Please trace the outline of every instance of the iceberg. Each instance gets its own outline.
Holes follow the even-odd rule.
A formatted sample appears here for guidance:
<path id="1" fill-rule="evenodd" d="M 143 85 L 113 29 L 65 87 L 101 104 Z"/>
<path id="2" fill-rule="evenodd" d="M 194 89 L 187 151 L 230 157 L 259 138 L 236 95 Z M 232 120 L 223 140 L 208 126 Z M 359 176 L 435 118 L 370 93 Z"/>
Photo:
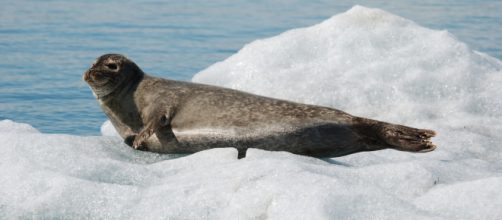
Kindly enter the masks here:
<path id="1" fill-rule="evenodd" d="M 192 81 L 223 86 L 288 100 L 334 107 L 356 115 L 437 130 L 440 134 L 433 140 L 439 146 L 433 153 L 417 154 L 388 150 L 360 153 L 338 158 L 317 159 L 284 152 L 272 152 L 255 149 L 248 150 L 247 157 L 239 160 L 235 148 L 212 149 L 189 155 L 164 155 L 134 150 L 124 144 L 108 121 L 101 128 L 102 136 L 83 136 L 41 133 L 30 125 L 6 120 L 0 121 L 1 154 L 0 159 L 0 219 L 495 219 L 502 219 L 502 135 L 502 93 L 502 62 L 485 54 L 474 51 L 446 31 L 431 30 L 408 20 L 381 10 L 356 6 L 315 26 L 291 30 L 274 37 L 257 40 L 246 45 L 236 54 L 196 74 Z"/>

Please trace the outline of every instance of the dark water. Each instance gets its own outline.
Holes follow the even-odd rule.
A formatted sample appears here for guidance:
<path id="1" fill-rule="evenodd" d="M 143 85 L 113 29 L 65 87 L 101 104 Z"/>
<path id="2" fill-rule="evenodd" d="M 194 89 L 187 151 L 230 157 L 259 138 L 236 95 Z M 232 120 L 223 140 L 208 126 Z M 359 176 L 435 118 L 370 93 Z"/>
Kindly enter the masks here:
<path id="1" fill-rule="evenodd" d="M 273 36 L 288 29 L 316 24 L 357 4 L 369 7 L 376 7 L 412 20 L 425 27 L 436 29 L 446 29 L 474 49 L 502 59 L 502 1 L 409 1 L 333 1 L 329 0 L 307 1 L 145 1 L 130 2 L 116 1 L 25 1 L 0 1 L 0 119 L 9 119 L 30 124 L 42 131 L 49 133 L 98 134 L 100 125 L 106 119 L 86 84 L 81 79 L 81 75 L 97 56 L 106 53 L 123 53 L 135 61 L 148 73 L 173 79 L 190 80 L 195 73 L 235 53 L 245 44 L 256 39 Z"/>

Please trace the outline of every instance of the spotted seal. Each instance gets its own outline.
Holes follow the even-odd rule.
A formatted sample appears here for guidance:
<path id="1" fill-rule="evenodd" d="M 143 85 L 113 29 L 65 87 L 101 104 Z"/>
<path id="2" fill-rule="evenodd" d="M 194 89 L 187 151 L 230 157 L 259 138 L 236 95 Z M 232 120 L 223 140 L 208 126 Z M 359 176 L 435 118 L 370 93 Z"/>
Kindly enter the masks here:
<path id="1" fill-rule="evenodd" d="M 247 148 L 256 148 L 274 151 L 286 151 L 298 154 L 319 157 L 336 157 L 358 152 L 379 150 L 388 148 L 412 152 L 428 152 L 437 148 L 429 139 L 436 135 L 433 130 L 420 129 L 354 116 L 340 110 L 328 107 L 303 104 L 261 96 L 227 88 L 159 78 L 145 74 L 134 62 L 122 55 L 116 54 L 107 54 L 98 58 L 94 64 L 83 75 L 84 80 L 89 84 L 101 107 L 125 142 L 136 149 L 162 153 L 191 153 L 212 148 L 233 147 L 238 149 L 239 157 L 243 157 Z"/>

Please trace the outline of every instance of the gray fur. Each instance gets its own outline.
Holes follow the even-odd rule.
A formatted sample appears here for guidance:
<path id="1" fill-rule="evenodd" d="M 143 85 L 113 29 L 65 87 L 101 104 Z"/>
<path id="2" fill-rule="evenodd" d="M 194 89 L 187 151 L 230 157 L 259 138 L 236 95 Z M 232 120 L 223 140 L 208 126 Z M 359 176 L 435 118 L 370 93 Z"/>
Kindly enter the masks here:
<path id="1" fill-rule="evenodd" d="M 354 116 L 339 110 L 331 108 L 297 103 L 260 96 L 221 87 L 177 81 L 154 77 L 143 73 L 137 65 L 122 55 L 108 54 L 100 57 L 84 75 L 84 79 L 88 82 L 107 116 L 122 137 L 134 148 L 162 153 L 191 153 L 207 149 L 221 147 L 236 147 L 241 158 L 247 148 L 257 148 L 276 151 L 287 151 L 298 154 L 320 157 L 332 157 L 341 156 L 357 152 L 377 150 L 388 148 L 416 152 L 426 152 L 436 149 L 429 139 L 435 135 L 434 131 L 417 129 Z"/>

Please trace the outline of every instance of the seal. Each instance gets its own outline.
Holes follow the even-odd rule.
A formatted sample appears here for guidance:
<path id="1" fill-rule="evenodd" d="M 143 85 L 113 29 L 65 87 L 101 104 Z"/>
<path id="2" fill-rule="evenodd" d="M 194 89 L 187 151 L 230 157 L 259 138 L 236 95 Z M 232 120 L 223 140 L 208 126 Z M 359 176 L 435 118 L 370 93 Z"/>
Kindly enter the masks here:
<path id="1" fill-rule="evenodd" d="M 237 148 L 240 158 L 244 157 L 246 149 L 253 148 L 275 151 L 284 151 L 316 157 L 336 157 L 358 152 L 379 150 L 387 148 L 412 152 L 428 152 L 437 148 L 429 139 L 437 134 L 433 130 L 420 129 L 354 116 L 340 110 L 327 107 L 303 104 L 256 95 L 236 90 L 208 85 L 158 78 L 145 74 L 134 62 L 120 54 L 105 54 L 98 58 L 82 77 L 89 84 L 101 107 L 119 133 L 128 145 L 136 149 L 162 153 L 191 153 L 212 148 L 232 147 Z"/>

